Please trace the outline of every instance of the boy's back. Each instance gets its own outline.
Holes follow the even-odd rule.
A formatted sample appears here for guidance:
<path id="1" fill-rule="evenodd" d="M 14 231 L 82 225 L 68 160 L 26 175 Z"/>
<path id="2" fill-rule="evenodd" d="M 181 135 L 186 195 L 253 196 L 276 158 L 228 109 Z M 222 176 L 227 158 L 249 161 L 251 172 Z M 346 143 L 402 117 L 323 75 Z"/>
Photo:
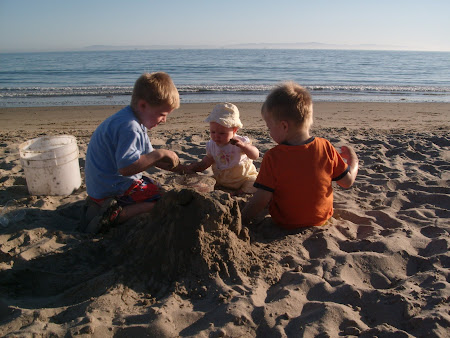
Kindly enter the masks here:
<path id="1" fill-rule="evenodd" d="M 278 145 L 266 152 L 255 186 L 264 189 L 270 188 L 273 192 L 273 199 L 270 205 L 270 213 L 277 224 L 287 229 L 296 228 L 300 225 L 305 226 L 315 226 L 323 224 L 333 213 L 333 207 L 332 180 L 337 178 L 346 173 L 347 166 L 330 143 L 325 139 L 312 137 L 306 144 L 294 146 L 290 145 Z"/>
<path id="2" fill-rule="evenodd" d="M 354 183 L 358 169 L 358 159 L 352 148 L 342 147 L 342 157 L 333 146 L 325 139 L 311 137 L 310 130 L 313 120 L 313 105 L 311 96 L 307 90 L 295 83 L 289 82 L 274 89 L 267 97 L 261 112 L 272 138 L 279 145 L 265 153 L 255 185 L 257 191 L 242 212 L 243 221 L 247 222 L 256 217 L 258 213 L 268 206 L 272 218 L 277 225 L 289 229 L 308 226 L 315 226 L 324 224 L 333 214 L 333 196 L 332 181 L 335 180 L 341 187 L 348 188 Z"/>
<path id="3" fill-rule="evenodd" d="M 86 156 L 86 183 L 88 195 L 97 199 L 113 196 L 119 192 L 126 191 L 133 181 L 142 177 L 142 172 L 129 176 L 117 175 L 118 170 L 133 163 L 143 154 L 152 152 L 153 148 L 148 137 L 147 131 L 143 128 L 134 114 L 130 106 L 127 106 L 101 123 L 93 134 L 89 144 Z"/>

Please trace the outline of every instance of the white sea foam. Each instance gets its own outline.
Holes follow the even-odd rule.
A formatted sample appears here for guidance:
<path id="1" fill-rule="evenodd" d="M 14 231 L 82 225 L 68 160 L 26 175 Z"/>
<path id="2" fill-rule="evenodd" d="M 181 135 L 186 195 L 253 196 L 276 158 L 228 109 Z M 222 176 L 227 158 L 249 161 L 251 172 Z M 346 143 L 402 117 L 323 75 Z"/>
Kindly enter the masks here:
<path id="1" fill-rule="evenodd" d="M 143 72 L 164 71 L 171 75 L 182 97 L 183 102 L 248 101 L 263 101 L 268 92 L 279 82 L 293 80 L 305 86 L 311 91 L 314 100 L 331 101 L 349 100 L 354 101 L 380 101 L 393 102 L 405 100 L 413 102 L 450 102 L 450 53 L 374 51 L 290 50 L 157 50 L 136 51 L 121 51 L 66 53 L 40 53 L 2 54 L 0 60 L 0 106 L 6 107 L 19 105 L 104 104 L 128 102 L 135 79 Z"/>
<path id="2" fill-rule="evenodd" d="M 82 87 L 34 87 L 12 88 L 0 88 L 0 98 L 50 97 L 81 96 L 103 96 L 126 95 L 131 95 L 132 91 L 132 87 L 128 86 L 84 86 Z M 334 93 L 337 95 L 344 92 L 353 93 L 382 93 L 386 94 L 405 93 L 425 94 L 430 93 L 434 93 L 437 95 L 450 95 L 450 87 L 422 86 L 373 86 L 361 85 L 357 86 L 337 85 L 321 85 L 319 86 L 305 86 L 314 94 L 320 94 L 320 92 L 326 92 L 331 95 Z M 252 93 L 265 93 L 270 91 L 275 85 L 250 85 L 246 84 L 230 85 L 219 85 L 210 84 L 206 85 L 183 85 L 177 86 L 180 93 L 188 94 L 189 93 Z"/>

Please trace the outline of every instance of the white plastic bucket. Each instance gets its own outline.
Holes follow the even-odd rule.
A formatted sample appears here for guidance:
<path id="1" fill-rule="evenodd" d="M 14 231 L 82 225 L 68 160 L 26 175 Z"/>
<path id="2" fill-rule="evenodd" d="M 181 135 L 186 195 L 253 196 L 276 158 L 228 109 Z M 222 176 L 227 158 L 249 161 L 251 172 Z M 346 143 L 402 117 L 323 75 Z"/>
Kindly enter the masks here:
<path id="1" fill-rule="evenodd" d="M 78 159 L 79 153 L 76 138 L 70 135 L 62 135 L 60 136 L 48 136 L 36 138 L 22 143 L 19 147 L 20 158 L 22 166 L 24 169 L 28 190 L 31 195 L 69 195 L 81 186 L 81 178 Z"/>

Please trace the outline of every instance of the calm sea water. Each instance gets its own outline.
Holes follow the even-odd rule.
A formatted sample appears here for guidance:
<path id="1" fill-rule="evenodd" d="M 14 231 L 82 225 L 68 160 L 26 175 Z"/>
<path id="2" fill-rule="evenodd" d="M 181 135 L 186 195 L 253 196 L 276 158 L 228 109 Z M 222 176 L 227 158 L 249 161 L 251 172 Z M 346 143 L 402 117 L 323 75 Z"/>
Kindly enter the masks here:
<path id="1" fill-rule="evenodd" d="M 311 92 L 315 101 L 345 101 L 408 102 L 450 102 L 450 52 L 372 51 L 328 50 L 206 50 L 142 50 L 0 54 L 0 107 L 102 104 L 128 104 L 131 96 L 132 87 L 137 77 L 144 72 L 165 71 L 171 75 L 180 92 L 182 102 L 262 102 L 271 88 L 280 81 L 293 80 L 307 87 Z"/>

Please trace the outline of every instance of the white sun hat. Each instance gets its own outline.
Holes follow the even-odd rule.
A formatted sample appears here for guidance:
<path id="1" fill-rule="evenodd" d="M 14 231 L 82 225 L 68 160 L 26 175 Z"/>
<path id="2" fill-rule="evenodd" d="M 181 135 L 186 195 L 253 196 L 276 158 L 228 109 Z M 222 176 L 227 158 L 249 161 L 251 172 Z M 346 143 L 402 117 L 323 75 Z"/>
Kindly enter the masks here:
<path id="1" fill-rule="evenodd" d="M 205 121 L 206 122 L 215 122 L 225 127 L 230 128 L 235 127 L 242 128 L 243 126 L 240 120 L 238 108 L 234 104 L 228 103 L 223 103 L 215 106 Z"/>

